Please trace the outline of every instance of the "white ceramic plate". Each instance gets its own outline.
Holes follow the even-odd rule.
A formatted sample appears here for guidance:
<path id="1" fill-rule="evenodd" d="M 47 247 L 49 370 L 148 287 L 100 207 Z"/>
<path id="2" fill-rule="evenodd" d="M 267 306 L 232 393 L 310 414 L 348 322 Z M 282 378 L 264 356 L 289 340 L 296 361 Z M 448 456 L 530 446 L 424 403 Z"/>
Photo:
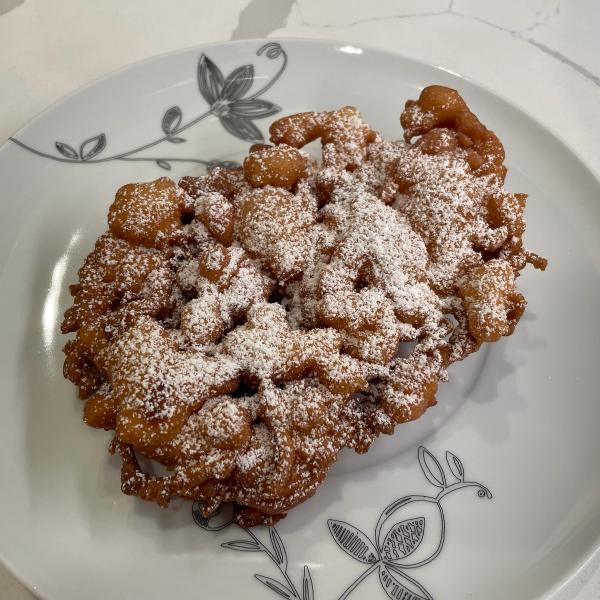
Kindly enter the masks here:
<path id="1" fill-rule="evenodd" d="M 548 598 L 598 546 L 600 535 L 600 408 L 596 388 L 600 339 L 600 222 L 599 183 L 566 147 L 531 118 L 485 90 L 446 71 L 389 54 L 342 44 L 288 40 L 229 43 L 184 51 L 134 65 L 80 91 L 52 107 L 0 149 L 1 198 L 0 401 L 0 556 L 12 570 L 44 599 L 59 600 L 199 598 L 284 598 L 324 600 L 343 597 L 441 600 Z M 232 525 L 212 532 L 196 526 L 190 503 L 174 503 L 167 511 L 120 494 L 118 462 L 106 453 L 109 434 L 84 427 L 73 386 L 62 378 L 60 317 L 70 302 L 67 286 L 105 225 L 107 209 L 118 186 L 123 183 L 200 172 L 204 162 L 241 159 L 251 137 L 266 131 L 272 115 L 353 104 L 387 137 L 400 137 L 398 118 L 405 99 L 417 97 L 420 87 L 435 82 L 458 88 L 481 119 L 499 134 L 507 149 L 510 189 L 529 193 L 527 245 L 551 260 L 545 274 L 528 269 L 519 281 L 530 305 L 514 336 L 487 348 L 451 370 L 452 382 L 441 388 L 439 405 L 415 423 L 399 427 L 394 437 L 379 440 L 367 456 L 343 455 L 316 497 L 293 511 L 274 531 L 246 532 Z M 254 65 L 254 85 L 229 113 L 199 89 L 196 69 L 204 52 L 225 76 L 241 65 Z M 406 558 L 392 561 L 385 549 L 386 528 L 406 520 L 396 531 Z M 227 523 L 223 514 L 207 525 Z M 456 484 L 456 475 L 473 485 Z"/>

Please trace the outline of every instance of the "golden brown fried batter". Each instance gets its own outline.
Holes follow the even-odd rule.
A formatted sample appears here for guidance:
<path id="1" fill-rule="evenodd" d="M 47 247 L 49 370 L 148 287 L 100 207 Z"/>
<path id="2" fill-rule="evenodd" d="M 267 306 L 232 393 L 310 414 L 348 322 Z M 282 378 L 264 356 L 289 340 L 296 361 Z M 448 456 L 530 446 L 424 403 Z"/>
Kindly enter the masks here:
<path id="1" fill-rule="evenodd" d="M 165 506 L 174 496 L 202 501 L 208 515 L 224 502 L 234 502 L 237 522 L 244 526 L 274 523 L 289 510 L 313 495 L 343 447 L 365 453 L 379 433 L 391 434 L 397 424 L 415 419 L 436 403 L 435 393 L 449 365 L 476 351 L 482 344 L 512 333 L 526 305 L 516 288 L 515 279 L 528 262 L 544 270 L 546 261 L 523 248 L 525 195 L 504 191 L 504 150 L 496 135 L 481 124 L 455 90 L 430 85 L 416 101 L 408 101 L 401 117 L 406 142 L 386 142 L 364 122 L 355 108 L 287 116 L 271 124 L 271 145 L 253 145 L 242 169 L 217 169 L 200 178 L 184 177 L 178 185 L 166 178 L 121 187 L 109 211 L 109 231 L 101 236 L 79 272 L 79 284 L 72 286 L 73 306 L 66 311 L 62 331 L 77 333 L 65 346 L 64 372 L 86 400 L 83 418 L 88 425 L 115 431 L 111 449 L 122 457 L 122 491 Z M 137 458 L 142 455 L 167 467 L 171 474 L 159 477 L 143 470 Z M 320 137 L 323 161 L 312 161 L 300 148 Z"/>

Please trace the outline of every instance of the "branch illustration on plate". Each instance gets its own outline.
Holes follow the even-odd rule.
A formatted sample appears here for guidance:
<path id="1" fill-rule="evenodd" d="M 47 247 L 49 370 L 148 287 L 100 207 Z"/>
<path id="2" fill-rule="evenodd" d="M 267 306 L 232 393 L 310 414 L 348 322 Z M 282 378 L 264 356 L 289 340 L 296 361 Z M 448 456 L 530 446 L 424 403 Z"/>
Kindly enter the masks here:
<path id="1" fill-rule="evenodd" d="M 309 567 L 304 564 L 302 580 L 302 593 L 299 592 L 288 574 L 288 561 L 287 552 L 283 540 L 275 527 L 268 527 L 271 548 L 262 542 L 251 530 L 238 527 L 251 539 L 239 539 L 222 543 L 223 548 L 240 552 L 259 552 L 264 553 L 279 571 L 283 580 L 279 580 L 265 575 L 255 574 L 255 578 L 269 589 L 287 600 L 314 600 L 314 589 Z M 193 506 L 193 518 L 197 525 L 208 531 L 220 531 L 230 526 L 233 522 L 233 511 L 229 510 L 231 514 L 224 513 L 232 507 L 219 508 L 209 519 L 202 515 L 202 502 L 195 502 Z"/>
<path id="2" fill-rule="evenodd" d="M 442 501 L 448 495 L 462 489 L 475 488 L 477 497 L 491 499 L 493 493 L 481 483 L 466 480 L 463 462 L 451 451 L 446 451 L 445 457 L 448 468 L 454 480 L 450 482 L 439 460 L 428 450 L 421 445 L 418 449 L 418 462 L 427 481 L 439 490 L 435 496 L 417 495 L 407 495 L 389 504 L 381 513 L 374 530 L 374 541 L 365 533 L 353 525 L 339 519 L 328 519 L 327 524 L 334 541 L 346 553 L 367 567 L 343 592 L 337 600 L 346 600 L 368 576 L 377 571 L 383 591 L 391 600 L 433 600 L 432 596 L 421 583 L 406 572 L 431 563 L 441 553 L 446 537 L 446 522 Z M 288 575 L 288 558 L 284 542 L 275 527 L 269 527 L 270 547 L 261 541 L 252 530 L 239 528 L 250 539 L 238 539 L 222 543 L 223 548 L 243 552 L 253 552 L 264 553 L 282 575 L 282 581 L 259 573 L 253 576 L 273 592 L 287 600 L 315 600 L 314 586 L 308 566 L 304 564 L 301 594 Z M 232 505 L 224 505 L 208 518 L 203 515 L 203 503 L 198 501 L 193 504 L 192 516 L 197 525 L 208 531 L 221 531 L 235 522 Z"/>
<path id="3" fill-rule="evenodd" d="M 394 501 L 383 510 L 376 525 L 373 542 L 363 531 L 344 521 L 333 519 L 328 520 L 329 530 L 337 545 L 346 553 L 358 561 L 368 566 L 365 571 L 348 586 L 338 600 L 344 600 L 373 572 L 378 571 L 380 582 L 388 597 L 394 600 L 434 600 L 424 586 L 406 572 L 430 563 L 441 553 L 446 537 L 446 520 L 441 502 L 447 495 L 468 487 L 476 488 L 478 497 L 492 499 L 492 492 L 481 483 L 465 481 L 464 467 L 459 458 L 450 451 L 446 451 L 446 462 L 455 482 L 448 482 L 443 467 L 432 453 L 421 445 L 418 450 L 418 460 L 425 479 L 439 490 L 436 496 L 408 495 Z"/>
<path id="4" fill-rule="evenodd" d="M 77 148 L 63 141 L 55 141 L 56 154 L 51 154 L 34 148 L 15 138 L 8 139 L 22 148 L 39 156 L 60 162 L 75 164 L 94 164 L 112 161 L 135 161 L 154 162 L 163 170 L 170 170 L 173 162 L 186 162 L 206 165 L 209 170 L 218 166 L 226 167 L 237 166 L 236 162 L 162 156 L 137 156 L 142 152 L 163 143 L 181 144 L 187 141 L 181 134 L 210 116 L 216 116 L 225 130 L 235 137 L 250 142 L 262 142 L 265 138 L 253 121 L 274 115 L 282 110 L 279 106 L 260 97 L 274 85 L 286 69 L 288 59 L 285 51 L 278 42 L 270 42 L 261 46 L 255 54 L 259 57 L 264 55 L 272 61 L 281 57 L 281 66 L 265 85 L 251 95 L 247 95 L 255 79 L 255 70 L 253 64 L 247 64 L 235 69 L 225 77 L 220 68 L 206 54 L 202 53 L 197 66 L 197 80 L 200 94 L 208 105 L 207 111 L 186 122 L 181 108 L 177 104 L 168 108 L 162 116 L 161 125 L 162 134 L 159 138 L 124 152 L 105 156 L 108 140 L 106 133 L 101 133 L 84 140 Z"/>

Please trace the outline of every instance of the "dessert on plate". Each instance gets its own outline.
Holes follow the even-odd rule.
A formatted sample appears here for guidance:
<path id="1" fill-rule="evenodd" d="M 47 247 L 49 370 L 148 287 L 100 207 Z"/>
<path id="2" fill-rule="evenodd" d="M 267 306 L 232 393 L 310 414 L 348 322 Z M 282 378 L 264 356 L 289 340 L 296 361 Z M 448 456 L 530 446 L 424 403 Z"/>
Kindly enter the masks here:
<path id="1" fill-rule="evenodd" d="M 516 288 L 516 277 L 528 263 L 543 270 L 547 262 L 523 247 L 525 195 L 504 190 L 504 149 L 497 136 L 479 121 L 454 89 L 430 85 L 416 101 L 408 100 L 400 118 L 405 141 L 386 141 L 364 121 L 354 107 L 286 116 L 270 125 L 271 145 L 254 144 L 241 168 L 217 168 L 203 176 L 125 185 L 118 191 L 108 213 L 109 230 L 101 236 L 79 272 L 79 283 L 72 286 L 73 304 L 64 314 L 63 333 L 77 333 L 65 346 L 64 372 L 85 400 L 84 421 L 91 426 L 115 431 L 111 449 L 122 457 L 122 491 L 166 506 L 174 496 L 202 501 L 207 516 L 224 503 L 233 503 L 239 525 L 273 524 L 289 510 L 313 495 L 343 447 L 365 453 L 377 436 L 418 417 L 436 402 L 437 384 L 447 378 L 447 368 L 490 342 L 512 333 L 525 308 L 525 299 Z M 315 161 L 302 147 L 320 138 L 323 157 Z M 168 469 L 159 475 L 152 461 Z"/>

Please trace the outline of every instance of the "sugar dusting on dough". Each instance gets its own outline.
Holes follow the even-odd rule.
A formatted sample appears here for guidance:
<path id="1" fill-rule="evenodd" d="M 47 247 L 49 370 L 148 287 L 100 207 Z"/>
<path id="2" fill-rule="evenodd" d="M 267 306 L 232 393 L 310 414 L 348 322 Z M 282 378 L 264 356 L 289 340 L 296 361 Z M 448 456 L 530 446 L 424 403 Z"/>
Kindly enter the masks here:
<path id="1" fill-rule="evenodd" d="M 527 262 L 521 246 L 522 202 L 504 190 L 496 175 L 474 176 L 464 152 L 442 152 L 451 134 L 439 133 L 439 154 L 426 153 L 418 144 L 384 141 L 364 124 L 356 111 L 343 109 L 337 122 L 329 112 L 301 118 L 277 133 L 291 145 L 302 145 L 310 128 L 323 127 L 323 161 L 308 164 L 308 174 L 289 191 L 273 187 L 252 187 L 237 170 L 218 169 L 205 177 L 184 179 L 175 194 L 164 181 L 155 201 L 169 218 L 165 225 L 147 215 L 153 204 L 152 186 L 127 188 L 135 210 L 117 232 L 103 236 L 81 270 L 73 308 L 66 313 L 65 330 L 100 331 L 91 344 L 80 336 L 67 347 L 66 373 L 82 387 L 115 403 L 117 436 L 124 462 L 123 490 L 163 503 L 173 496 L 202 498 L 215 505 L 229 500 L 270 515 L 282 513 L 312 494 L 343 446 L 365 452 L 378 434 L 392 432 L 395 424 L 416 418 L 433 403 L 437 382 L 447 379 L 446 367 L 479 348 L 468 327 L 479 326 L 484 338 L 506 321 L 505 334 L 511 331 L 509 315 L 515 304 L 514 273 Z M 130 446 L 173 469 L 173 475 L 158 480 L 138 470 Z M 181 210 L 181 223 L 173 226 L 176 210 Z M 187 225 L 183 214 L 194 214 Z"/>

